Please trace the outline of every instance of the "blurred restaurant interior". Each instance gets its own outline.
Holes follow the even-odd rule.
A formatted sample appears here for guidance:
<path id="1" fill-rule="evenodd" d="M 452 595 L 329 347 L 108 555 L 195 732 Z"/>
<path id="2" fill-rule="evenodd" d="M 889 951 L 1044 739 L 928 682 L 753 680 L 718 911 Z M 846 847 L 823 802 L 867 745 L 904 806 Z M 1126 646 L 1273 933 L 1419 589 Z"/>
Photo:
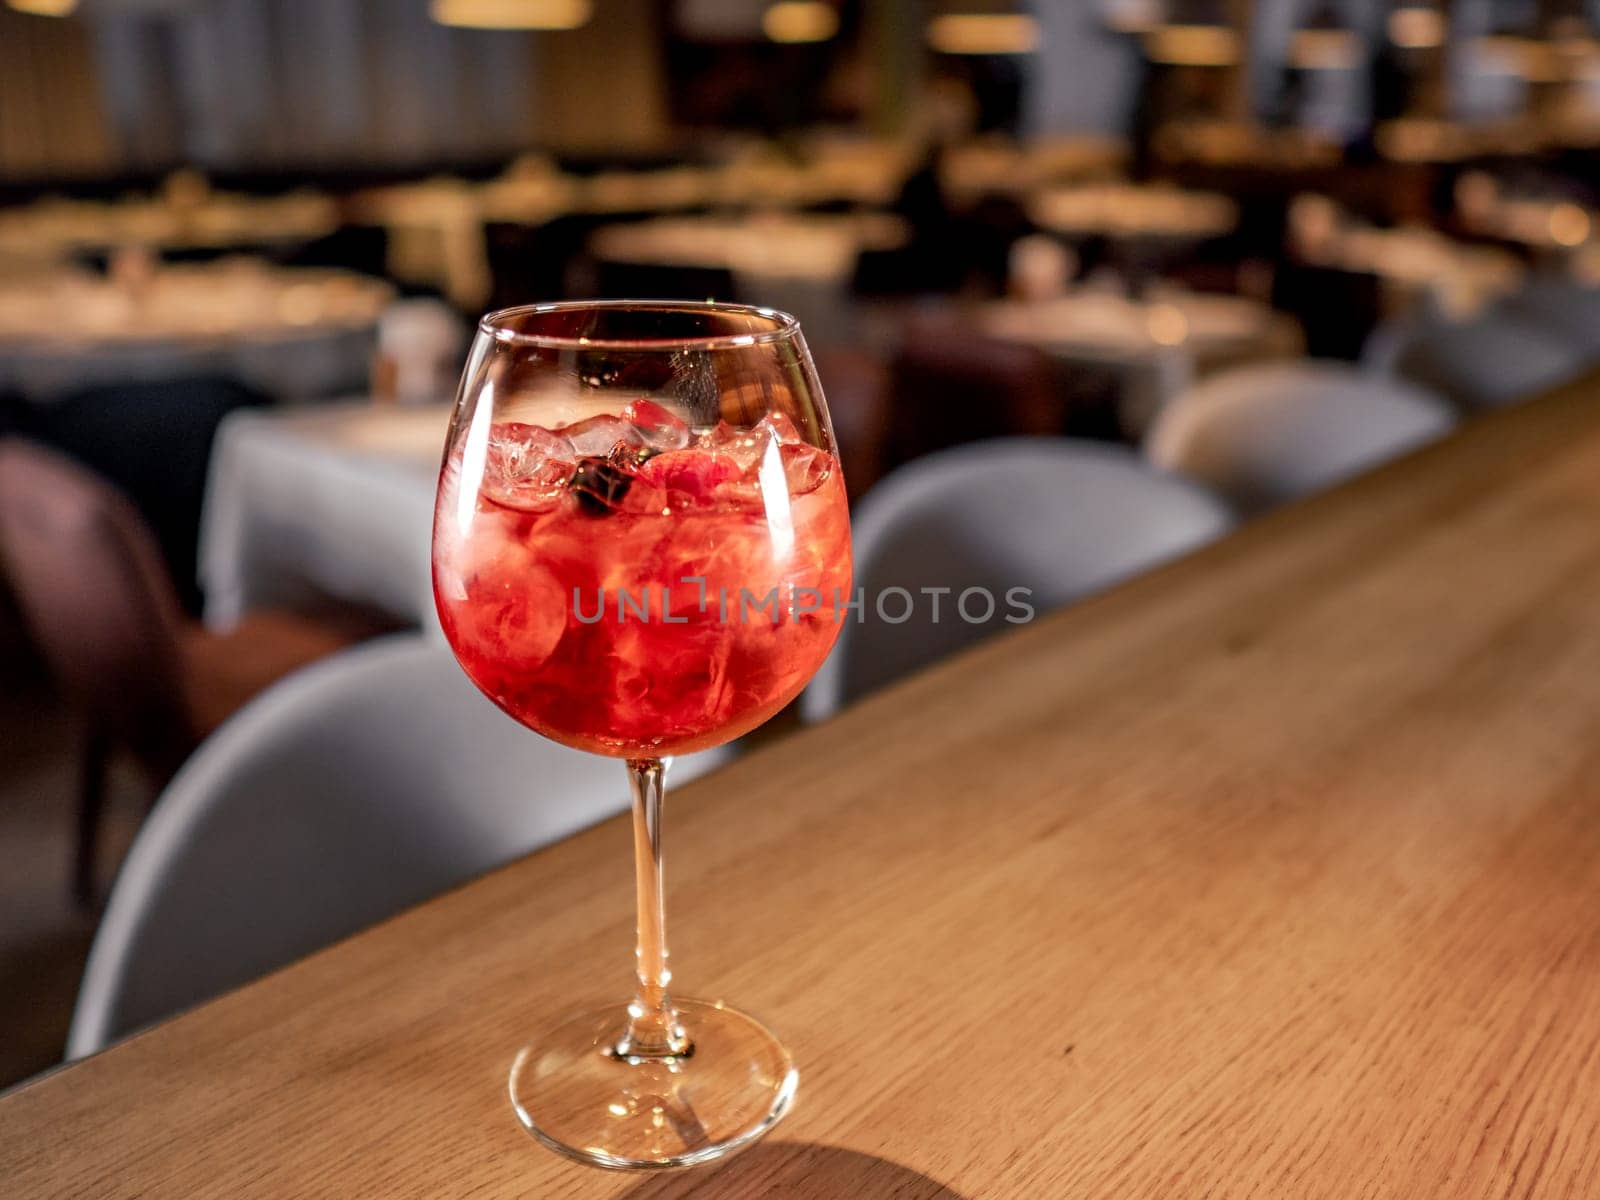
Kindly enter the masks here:
<path id="1" fill-rule="evenodd" d="M 627 807 L 620 775 L 549 759 L 551 748 L 491 712 L 442 648 L 429 573 L 435 490 L 452 399 L 480 313 L 549 300 L 666 297 L 766 306 L 798 316 L 825 392 L 853 514 L 857 587 L 1027 586 L 1041 618 L 1574 381 L 1600 367 L 1600 8 L 1598 0 L 0 0 L 0 1031 L 0 1089 L 59 1063 L 84 1053 Z M 384 886 L 308 887 L 317 917 L 152 937 L 128 931 L 181 903 L 117 873 L 163 789 L 278 797 L 287 822 L 330 787 L 402 792 L 451 755 L 482 763 L 499 807 L 475 846 L 399 829 L 422 801 L 370 799 L 361 836 L 390 847 L 360 868 Z M 810 689 L 767 727 L 681 771 L 683 779 L 784 741 L 865 696 L 1009 626 L 1003 612 L 957 623 L 900 622 L 869 606 Z M 106 903 L 153 964 L 118 967 L 117 995 L 80 998 L 80 980 Z M 527 773 L 563 780 L 567 796 L 546 812 L 501 812 Z M 212 830 L 213 815 L 165 838 L 262 838 L 259 826 Z M 462 734 L 399 749 L 423 720 Z M 191 756 L 229 737 L 234 766 Z M 352 647 L 378 637 L 396 658 L 386 666 Z M 297 736 L 283 729 L 291 700 L 309 714 Z M 252 902 L 270 914 L 282 877 Z"/>

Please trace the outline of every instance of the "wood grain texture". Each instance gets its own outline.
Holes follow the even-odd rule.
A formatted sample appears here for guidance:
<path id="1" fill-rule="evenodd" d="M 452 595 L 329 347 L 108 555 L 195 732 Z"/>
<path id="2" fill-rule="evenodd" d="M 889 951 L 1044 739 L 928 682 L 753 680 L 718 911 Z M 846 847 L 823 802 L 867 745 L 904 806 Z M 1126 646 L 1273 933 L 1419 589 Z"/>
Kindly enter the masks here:
<path id="1" fill-rule="evenodd" d="M 641 1179 L 570 1166 L 531 1142 L 508 1112 L 504 1075 L 524 1035 L 575 1008 L 626 993 L 632 941 L 627 828 L 613 821 L 474 883 L 178 1020 L 0 1100 L 0 1189 L 9 1197 L 985 1197 L 1594 1197 L 1600 1188 L 1600 599 L 1600 380 L 1587 381 L 1246 530 L 1197 556 L 987 646 L 682 790 L 667 806 L 668 885 L 675 968 L 685 993 L 727 997 L 770 1021 L 794 1049 L 803 1077 L 797 1109 L 771 1141 L 721 1169 Z"/>

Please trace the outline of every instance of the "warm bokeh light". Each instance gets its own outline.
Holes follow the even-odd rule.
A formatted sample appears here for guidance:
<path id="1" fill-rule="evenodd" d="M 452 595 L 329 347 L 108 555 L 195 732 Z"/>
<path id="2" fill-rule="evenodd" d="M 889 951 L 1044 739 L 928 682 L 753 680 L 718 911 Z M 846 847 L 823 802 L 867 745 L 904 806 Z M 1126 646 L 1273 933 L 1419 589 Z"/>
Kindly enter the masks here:
<path id="1" fill-rule="evenodd" d="M 1160 0 L 1108 0 L 1103 7 L 1102 19 L 1107 28 L 1119 33 L 1145 33 L 1159 26 L 1165 10 Z"/>
<path id="2" fill-rule="evenodd" d="M 782 43 L 809 43 L 826 41 L 836 35 L 839 24 L 838 14 L 832 5 L 821 0 L 781 0 L 769 8 L 762 17 L 762 30 L 771 41 Z"/>
<path id="3" fill-rule="evenodd" d="M 1349 70 L 1359 64 L 1363 55 L 1363 44 L 1357 35 L 1347 30 L 1305 29 L 1296 32 L 1291 41 L 1289 58 L 1292 66 L 1299 69 L 1326 70 Z"/>
<path id="4" fill-rule="evenodd" d="M 1425 7 L 1401 7 L 1390 14 L 1387 24 L 1388 37 L 1395 45 L 1409 49 L 1422 49 L 1441 46 L 1445 40 L 1446 24 L 1443 14 L 1436 9 Z"/>
<path id="5" fill-rule="evenodd" d="M 433 19 L 441 24 L 484 29 L 564 30 L 580 27 L 590 19 L 593 9 L 592 0 L 432 0 L 430 11 Z"/>
<path id="6" fill-rule="evenodd" d="M 1588 213 L 1578 205 L 1571 203 L 1560 203 L 1551 210 L 1548 223 L 1551 239 L 1560 246 L 1575 247 L 1587 241 L 1592 231 L 1592 222 Z"/>
<path id="7" fill-rule="evenodd" d="M 75 11 L 80 0 L 6 0 L 7 5 L 14 10 L 26 14 L 53 17 L 64 17 Z"/>
<path id="8" fill-rule="evenodd" d="M 1144 40 L 1146 55 L 1153 62 L 1174 65 L 1197 66 L 1230 66 L 1240 61 L 1239 37 L 1232 29 L 1217 25 L 1166 25 L 1152 31 Z"/>
<path id="9" fill-rule="evenodd" d="M 1159 345 L 1171 347 L 1181 345 L 1189 336 L 1189 322 L 1183 311 L 1168 302 L 1152 306 L 1147 315 L 1147 329 L 1152 340 Z"/>
<path id="10" fill-rule="evenodd" d="M 1038 23 L 1032 16 L 1019 13 L 969 13 L 965 14 L 947 14 L 936 17 L 928 24 L 927 39 L 932 48 L 944 54 L 1026 54 L 1037 50 L 1042 36 Z"/>

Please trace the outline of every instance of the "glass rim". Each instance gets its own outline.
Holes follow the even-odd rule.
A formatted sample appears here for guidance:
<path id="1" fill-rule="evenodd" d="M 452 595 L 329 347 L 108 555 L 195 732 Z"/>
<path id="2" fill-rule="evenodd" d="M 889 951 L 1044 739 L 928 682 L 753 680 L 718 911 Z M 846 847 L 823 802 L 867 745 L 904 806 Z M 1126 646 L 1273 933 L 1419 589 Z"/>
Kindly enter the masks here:
<path id="1" fill-rule="evenodd" d="M 487 313 L 478 321 L 477 332 L 498 342 L 563 350 L 607 350 L 673 352 L 685 350 L 719 350 L 771 344 L 800 335 L 800 322 L 792 314 L 770 307 L 726 302 L 667 299 L 615 299 L 544 302 L 501 308 Z M 636 338 L 574 336 L 563 334 L 528 333 L 509 327 L 508 322 L 527 316 L 588 311 L 609 310 L 642 312 L 723 314 L 742 316 L 771 322 L 770 328 L 734 334 L 722 333 L 697 336 Z"/>

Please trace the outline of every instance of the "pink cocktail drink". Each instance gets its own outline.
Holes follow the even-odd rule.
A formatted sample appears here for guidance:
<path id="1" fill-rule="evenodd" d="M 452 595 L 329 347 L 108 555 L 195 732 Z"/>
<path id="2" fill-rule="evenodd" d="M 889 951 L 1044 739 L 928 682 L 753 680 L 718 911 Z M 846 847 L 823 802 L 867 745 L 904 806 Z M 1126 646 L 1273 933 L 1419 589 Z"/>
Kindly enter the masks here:
<path id="1" fill-rule="evenodd" d="M 639 399 L 622 411 L 554 429 L 503 420 L 461 440 L 444 467 L 435 529 L 434 586 L 443 628 L 468 676 L 506 712 L 544 735 L 581 750 L 632 758 L 678 754 L 720 744 L 761 724 L 795 698 L 826 657 L 848 612 L 851 572 L 847 502 L 834 456 L 805 440 L 786 416 L 774 412 L 745 430 L 723 424 L 695 431 L 661 404 Z M 472 494 L 462 495 L 462 477 L 482 480 Z"/>

